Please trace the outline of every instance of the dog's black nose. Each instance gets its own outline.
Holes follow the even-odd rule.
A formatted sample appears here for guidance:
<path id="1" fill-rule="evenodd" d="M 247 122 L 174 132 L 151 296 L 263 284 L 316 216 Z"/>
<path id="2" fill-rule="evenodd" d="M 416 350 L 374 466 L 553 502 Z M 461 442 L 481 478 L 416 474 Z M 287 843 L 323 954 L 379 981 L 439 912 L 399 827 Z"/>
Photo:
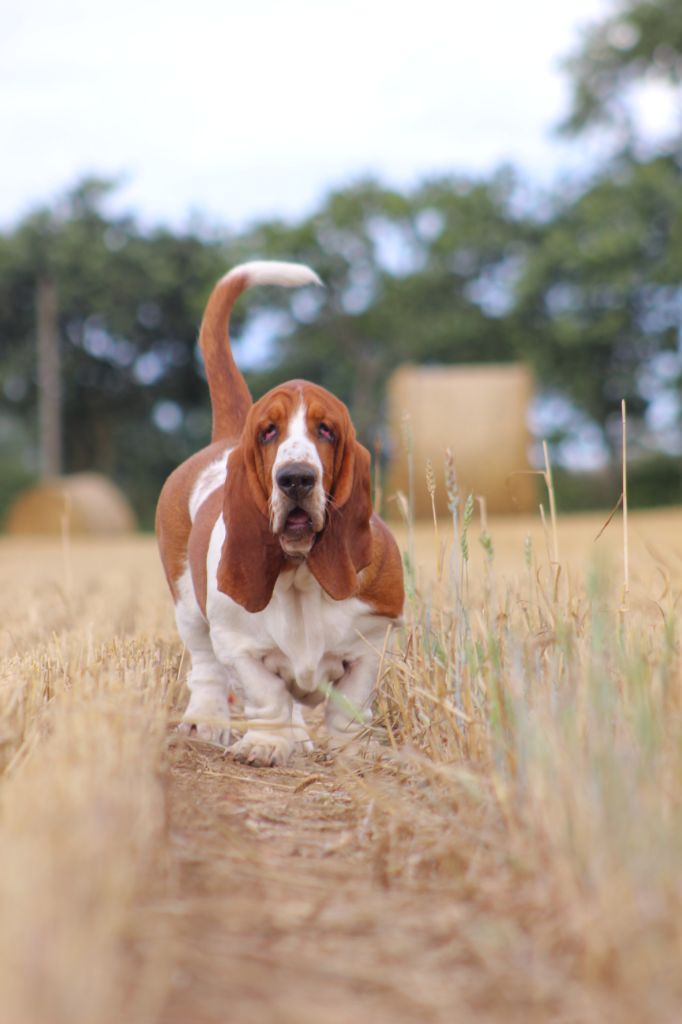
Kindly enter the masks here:
<path id="1" fill-rule="evenodd" d="M 291 463 L 277 471 L 276 482 L 280 489 L 292 500 L 298 501 L 307 496 L 312 490 L 316 482 L 316 473 L 311 467 L 303 463 Z"/>

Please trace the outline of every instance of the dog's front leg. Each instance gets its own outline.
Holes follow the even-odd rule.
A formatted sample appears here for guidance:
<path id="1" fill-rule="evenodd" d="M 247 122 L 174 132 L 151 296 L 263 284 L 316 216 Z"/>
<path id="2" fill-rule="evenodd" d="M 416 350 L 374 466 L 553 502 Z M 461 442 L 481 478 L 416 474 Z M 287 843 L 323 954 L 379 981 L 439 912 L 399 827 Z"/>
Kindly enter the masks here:
<path id="1" fill-rule="evenodd" d="M 376 684 L 379 665 L 379 658 L 372 651 L 351 662 L 343 675 L 333 686 L 329 693 L 325 716 L 325 723 L 330 737 L 350 739 L 366 728 L 372 719 L 371 704 Z"/>
<path id="2" fill-rule="evenodd" d="M 193 597 L 184 595 L 178 603 L 176 610 L 176 620 L 179 633 L 191 657 L 191 668 L 187 677 L 187 685 L 190 692 L 189 702 L 178 731 L 190 736 L 196 734 L 198 739 L 228 747 L 230 740 L 230 712 L 228 698 L 233 681 L 228 668 L 217 659 L 211 641 L 207 625 Z"/>
<path id="3" fill-rule="evenodd" d="M 260 660 L 244 655 L 233 662 L 244 695 L 244 709 L 247 729 L 243 736 L 232 748 L 232 752 L 238 760 L 261 766 L 285 765 L 297 745 L 307 750 L 312 746 L 300 716 L 294 716 L 294 703 L 284 681 L 278 676 L 268 670 Z"/>

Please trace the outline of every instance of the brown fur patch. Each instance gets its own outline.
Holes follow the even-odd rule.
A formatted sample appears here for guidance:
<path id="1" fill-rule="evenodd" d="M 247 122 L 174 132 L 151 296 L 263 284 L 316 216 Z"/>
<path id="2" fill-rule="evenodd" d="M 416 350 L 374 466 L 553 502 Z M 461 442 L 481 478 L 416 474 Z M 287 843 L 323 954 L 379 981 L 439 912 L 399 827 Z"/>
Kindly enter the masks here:
<path id="1" fill-rule="evenodd" d="M 192 491 L 201 472 L 224 452 L 234 445 L 235 441 L 220 441 L 212 444 L 198 452 L 183 463 L 170 475 L 162 489 L 157 506 L 156 517 L 156 530 L 159 549 L 166 577 L 174 599 L 178 598 L 176 584 L 187 565 L 189 535 L 192 527 L 189 509 L 189 502 Z"/>

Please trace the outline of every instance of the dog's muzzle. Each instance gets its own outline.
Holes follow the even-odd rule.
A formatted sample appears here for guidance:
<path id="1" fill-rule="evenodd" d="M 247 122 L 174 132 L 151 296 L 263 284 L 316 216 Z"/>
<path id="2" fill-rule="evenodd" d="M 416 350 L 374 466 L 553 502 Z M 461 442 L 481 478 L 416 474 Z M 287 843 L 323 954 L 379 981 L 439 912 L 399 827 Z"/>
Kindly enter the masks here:
<path id="1" fill-rule="evenodd" d="M 301 461 L 293 461 L 284 464 L 276 470 L 274 478 L 277 495 L 272 502 L 275 512 L 274 527 L 287 554 L 305 556 L 312 547 L 316 534 L 323 528 L 325 511 L 319 471 L 309 463 Z"/>
<path id="2" fill-rule="evenodd" d="M 317 481 L 317 475 L 314 469 L 303 463 L 291 463 L 278 470 L 275 480 L 278 487 L 290 500 L 298 504 L 306 499 L 311 493 Z"/>

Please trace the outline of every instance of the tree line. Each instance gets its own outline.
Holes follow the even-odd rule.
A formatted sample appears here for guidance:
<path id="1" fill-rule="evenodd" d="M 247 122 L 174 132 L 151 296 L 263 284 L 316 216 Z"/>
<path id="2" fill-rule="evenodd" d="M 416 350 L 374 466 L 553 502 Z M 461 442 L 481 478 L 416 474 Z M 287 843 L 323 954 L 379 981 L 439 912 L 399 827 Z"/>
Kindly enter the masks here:
<path id="1" fill-rule="evenodd" d="M 300 260 L 312 266 L 325 282 L 325 290 L 293 293 L 267 288 L 246 294 L 235 311 L 232 332 L 253 393 L 260 394 L 282 378 L 309 377 L 347 401 L 362 439 L 369 444 L 383 431 L 382 393 L 387 376 L 402 362 L 444 363 L 525 360 L 533 367 L 543 392 L 561 399 L 564 407 L 549 436 L 559 463 L 578 437 L 615 454 L 621 397 L 628 401 L 632 449 L 644 472 L 654 458 L 660 470 L 648 479 L 652 500 L 680 497 L 680 329 L 682 325 L 682 165 L 679 130 L 651 145 L 633 110 L 632 91 L 657 79 L 678 90 L 682 64 L 682 10 L 674 0 L 629 2 L 586 33 L 567 65 L 574 97 L 562 130 L 583 138 L 599 132 L 607 155 L 588 180 L 540 197 L 509 167 L 483 178 L 445 175 L 399 191 L 377 180 L 361 180 L 329 194 L 316 211 L 297 221 L 267 221 L 235 233 L 198 223 L 179 230 L 144 228 L 134 216 L 112 213 L 116 182 L 89 179 L 79 182 L 60 201 L 30 214 L 0 236 L 0 474 L 7 493 L 34 470 L 36 438 L 35 304 L 38 281 L 55 282 L 63 373 L 64 463 L 68 471 L 95 467 L 121 482 L 147 521 L 166 472 L 208 438 L 210 414 L 196 336 L 204 303 L 215 280 L 236 263 L 253 258 Z"/>

